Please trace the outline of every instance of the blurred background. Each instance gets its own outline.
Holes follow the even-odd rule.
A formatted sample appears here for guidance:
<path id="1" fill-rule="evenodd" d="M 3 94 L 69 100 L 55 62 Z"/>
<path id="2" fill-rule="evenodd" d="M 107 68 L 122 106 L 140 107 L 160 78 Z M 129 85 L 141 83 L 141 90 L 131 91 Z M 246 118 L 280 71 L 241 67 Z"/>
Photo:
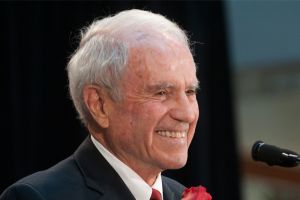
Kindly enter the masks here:
<path id="1" fill-rule="evenodd" d="M 234 99 L 236 135 L 243 173 L 242 186 L 242 193 L 245 200 L 263 199 L 270 200 L 291 200 L 300 199 L 300 172 L 299 167 L 294 169 L 285 169 L 278 167 L 270 167 L 251 161 L 249 150 L 254 142 L 258 140 L 293 150 L 300 153 L 300 47 L 300 1 L 225 1 L 226 16 L 228 39 L 228 49 L 230 53 L 230 66 L 234 81 L 233 87 L 234 93 Z"/>
<path id="2" fill-rule="evenodd" d="M 291 200 L 300 199 L 300 168 L 287 169 L 267 166 L 266 164 L 252 161 L 250 154 L 252 144 L 258 140 L 300 152 L 298 131 L 300 127 L 300 40 L 300 1 L 236 1 L 115 1 L 67 2 L 0 2 L 1 42 L 0 76 L 1 86 L 1 126 L 0 149 L 1 164 L 0 179 L 0 194 L 7 187 L 18 179 L 40 170 L 46 169 L 72 154 L 87 134 L 85 129 L 76 118 L 76 112 L 68 95 L 67 78 L 65 67 L 72 52 L 77 48 L 80 29 L 98 18 L 112 14 L 124 9 L 137 8 L 149 10 L 164 15 L 178 23 L 183 29 L 187 30 L 193 45 L 195 60 L 198 66 L 198 77 L 201 83 L 201 91 L 198 95 L 200 117 L 195 136 L 190 148 L 188 164 L 182 169 L 164 172 L 187 186 L 204 185 L 216 200 Z"/>

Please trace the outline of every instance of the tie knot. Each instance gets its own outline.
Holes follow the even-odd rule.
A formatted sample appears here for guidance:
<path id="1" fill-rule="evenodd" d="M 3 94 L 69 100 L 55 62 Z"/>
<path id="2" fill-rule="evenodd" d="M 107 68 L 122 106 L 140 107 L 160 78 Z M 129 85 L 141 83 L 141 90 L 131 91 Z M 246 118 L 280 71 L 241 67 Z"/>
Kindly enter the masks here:
<path id="1" fill-rule="evenodd" d="M 152 189 L 152 192 L 150 200 L 161 200 L 161 195 L 159 191 L 155 189 Z"/>

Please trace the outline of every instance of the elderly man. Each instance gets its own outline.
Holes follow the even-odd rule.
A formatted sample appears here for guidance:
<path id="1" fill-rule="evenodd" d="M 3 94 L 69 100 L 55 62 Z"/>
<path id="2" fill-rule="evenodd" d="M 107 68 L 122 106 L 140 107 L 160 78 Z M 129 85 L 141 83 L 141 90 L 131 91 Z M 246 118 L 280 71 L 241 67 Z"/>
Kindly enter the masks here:
<path id="1" fill-rule="evenodd" d="M 79 47 L 73 55 L 68 65 L 69 87 L 72 99 L 82 121 L 87 128 L 90 134 L 73 155 L 50 169 L 33 174 L 19 181 L 7 189 L 2 195 L 0 199 L 45 200 L 80 200 L 99 199 L 115 200 L 122 199 L 126 200 L 135 199 L 139 200 L 158 199 L 171 200 L 180 199 L 185 186 L 160 174 L 167 169 L 177 169 L 183 167 L 187 160 L 188 148 L 192 140 L 198 118 L 198 106 L 196 98 L 196 91 L 198 87 L 195 64 L 189 46 L 188 40 L 184 32 L 174 23 L 160 15 L 145 11 L 137 10 L 128 10 L 92 23 L 83 33 Z"/>

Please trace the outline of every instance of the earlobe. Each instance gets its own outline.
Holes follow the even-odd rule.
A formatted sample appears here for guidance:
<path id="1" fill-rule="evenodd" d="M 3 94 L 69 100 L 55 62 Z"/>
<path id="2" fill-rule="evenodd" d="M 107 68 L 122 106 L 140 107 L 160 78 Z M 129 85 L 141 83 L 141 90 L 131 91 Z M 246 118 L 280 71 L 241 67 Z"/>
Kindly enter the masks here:
<path id="1" fill-rule="evenodd" d="M 91 115 L 97 124 L 102 128 L 108 128 L 109 125 L 108 114 L 106 107 L 106 97 L 99 86 L 91 85 L 86 85 L 83 90 L 83 94 L 84 102 Z"/>

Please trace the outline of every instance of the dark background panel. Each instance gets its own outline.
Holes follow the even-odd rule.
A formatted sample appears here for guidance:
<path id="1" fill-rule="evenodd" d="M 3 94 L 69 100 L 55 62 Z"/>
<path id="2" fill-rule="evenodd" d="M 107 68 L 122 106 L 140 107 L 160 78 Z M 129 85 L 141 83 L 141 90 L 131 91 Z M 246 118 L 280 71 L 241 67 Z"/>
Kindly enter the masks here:
<path id="1" fill-rule="evenodd" d="M 87 135 L 84 128 L 76 118 L 76 112 L 68 95 L 67 78 L 65 67 L 71 54 L 77 48 L 79 29 L 89 24 L 96 18 L 109 15 L 121 10 L 132 8 L 145 9 L 160 13 L 175 21 L 188 32 L 193 43 L 195 58 L 198 67 L 198 76 L 200 80 L 202 89 L 198 96 L 200 111 L 200 117 L 194 140 L 190 148 L 189 161 L 183 169 L 165 172 L 166 174 L 178 180 L 187 186 L 203 184 L 212 194 L 215 200 L 232 200 L 239 199 L 239 175 L 237 162 L 232 111 L 231 80 L 229 69 L 224 19 L 223 3 L 218 1 L 193 1 L 189 2 L 181 1 L 136 1 L 100 1 L 98 2 L 0 2 L 1 38 L 1 57 L 0 61 L 1 71 L 0 77 L 1 83 L 1 100 L 2 110 L 0 152 L 1 159 L 0 192 L 20 178 L 37 171 L 45 169 L 70 155 Z"/>

